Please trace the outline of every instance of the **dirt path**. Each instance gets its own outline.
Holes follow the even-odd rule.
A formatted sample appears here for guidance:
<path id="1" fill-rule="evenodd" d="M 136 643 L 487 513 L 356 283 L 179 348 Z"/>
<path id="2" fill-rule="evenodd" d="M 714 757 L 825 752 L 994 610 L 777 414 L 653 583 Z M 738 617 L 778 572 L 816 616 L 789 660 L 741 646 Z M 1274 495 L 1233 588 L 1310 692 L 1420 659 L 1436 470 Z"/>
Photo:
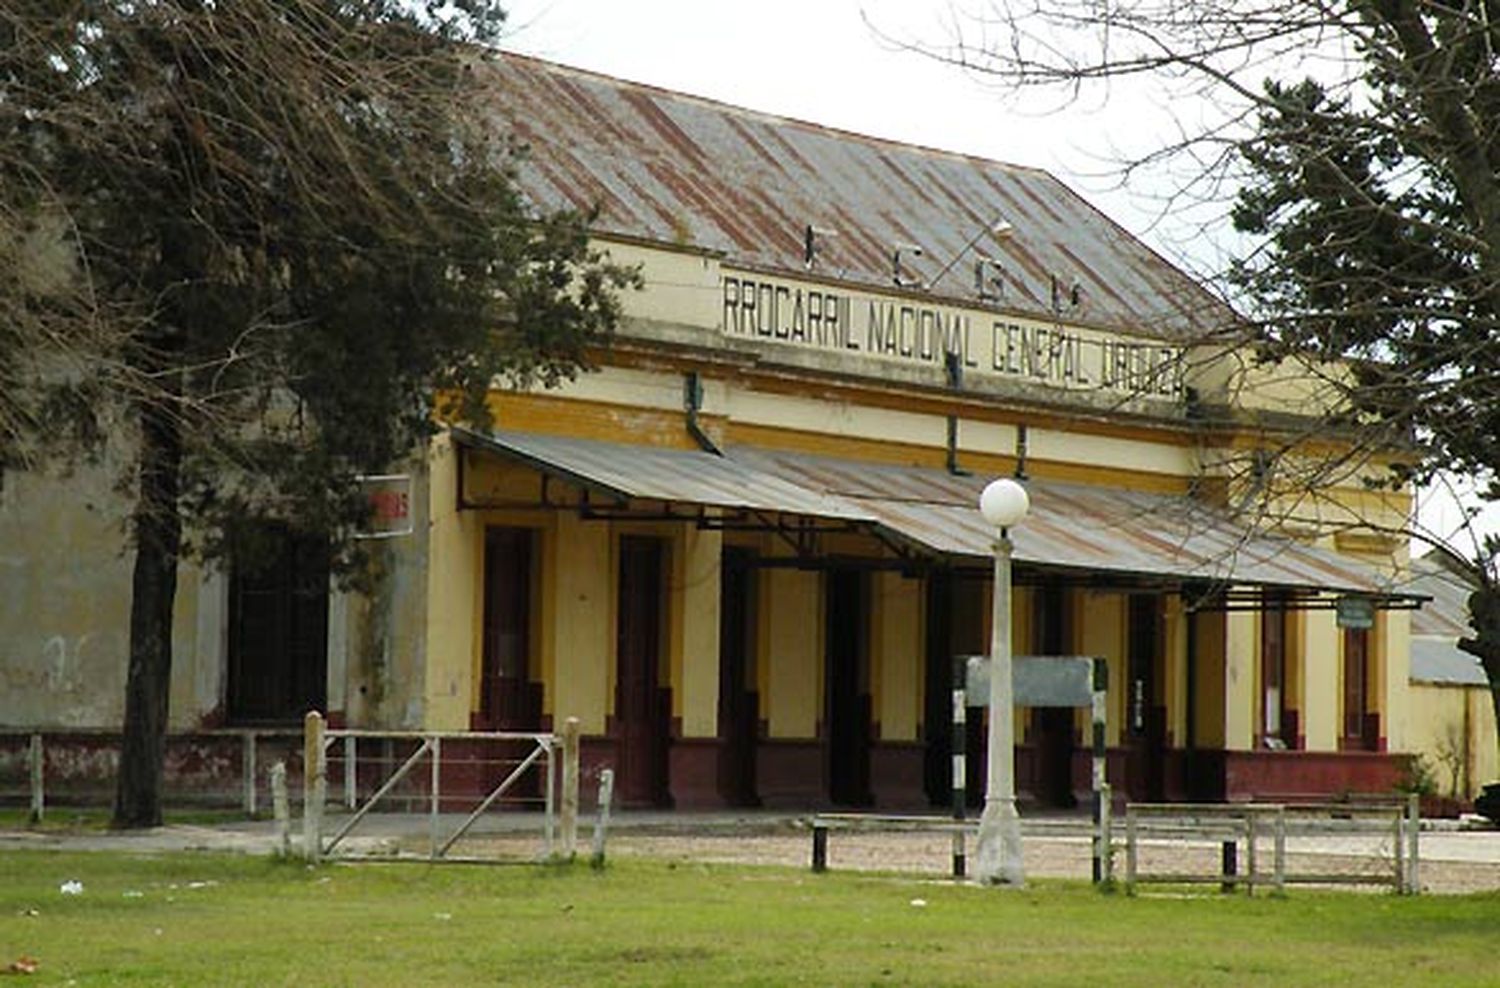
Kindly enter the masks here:
<path id="1" fill-rule="evenodd" d="M 607 846 L 611 855 L 662 858 L 685 863 L 722 863 L 809 868 L 812 841 L 807 833 L 729 835 L 647 834 L 626 832 L 611 837 Z M 901 872 L 941 879 L 951 872 L 951 842 L 948 836 L 905 833 L 835 833 L 829 839 L 828 866 L 832 870 Z M 1376 880 L 1389 880 L 1393 867 L 1391 856 L 1379 845 L 1359 849 L 1361 854 L 1340 853 L 1337 845 L 1288 850 L 1287 874 L 1335 874 L 1368 876 L 1372 883 L 1354 888 L 1383 889 Z M 1026 874 L 1041 878 L 1089 879 L 1091 872 L 1091 849 L 1087 837 L 1027 837 L 1024 846 Z M 1420 879 L 1424 892 L 1446 894 L 1500 890 L 1500 860 L 1460 860 L 1428 858 L 1420 863 Z M 1213 872 L 1220 862 L 1217 845 L 1146 845 L 1139 856 L 1140 873 Z M 462 852 L 479 856 L 521 857 L 534 852 L 534 842 L 510 838 L 487 838 L 466 842 Z M 1123 876 L 1123 852 L 1117 852 L 1116 875 Z"/>

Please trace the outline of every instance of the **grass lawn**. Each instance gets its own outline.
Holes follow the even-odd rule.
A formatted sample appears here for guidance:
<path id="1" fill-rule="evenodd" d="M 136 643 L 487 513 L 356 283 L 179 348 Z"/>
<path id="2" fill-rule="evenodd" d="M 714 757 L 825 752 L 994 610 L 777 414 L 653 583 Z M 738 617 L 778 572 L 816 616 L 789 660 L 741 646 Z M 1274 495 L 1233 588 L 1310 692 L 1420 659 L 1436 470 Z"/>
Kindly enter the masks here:
<path id="1" fill-rule="evenodd" d="M 0 970 L 23 954 L 37 959 L 39 970 L 15 984 L 252 985 L 708 985 L 1245 984 L 1500 985 L 1500 895 L 1400 898 L 1384 894 L 1294 892 L 1284 899 L 1199 895 L 1189 898 L 1103 895 L 1082 884 L 1039 881 L 1019 892 L 888 877 L 617 859 L 602 873 L 579 867 L 381 864 L 306 866 L 257 858 L 186 854 L 156 857 L 31 851 L 0 853 Z M 84 883 L 81 895 L 63 895 L 58 886 L 71 879 Z"/>

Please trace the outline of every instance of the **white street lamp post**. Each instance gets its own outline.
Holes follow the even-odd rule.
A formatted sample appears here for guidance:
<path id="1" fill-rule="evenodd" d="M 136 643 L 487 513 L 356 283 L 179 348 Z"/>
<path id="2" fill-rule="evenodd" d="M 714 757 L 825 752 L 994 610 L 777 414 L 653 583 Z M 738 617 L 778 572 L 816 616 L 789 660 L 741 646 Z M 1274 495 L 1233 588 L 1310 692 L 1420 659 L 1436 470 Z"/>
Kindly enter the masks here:
<path id="1" fill-rule="evenodd" d="M 981 884 L 1017 886 L 1024 884 L 1020 822 L 1016 807 L 1014 773 L 1013 679 L 1011 641 L 1011 566 L 1012 544 L 1007 530 L 1025 518 L 1030 502 L 1025 489 L 1013 479 L 1003 478 L 990 483 L 981 494 L 979 510 L 996 531 L 992 601 L 992 620 L 986 796 L 978 834 L 975 877 Z"/>

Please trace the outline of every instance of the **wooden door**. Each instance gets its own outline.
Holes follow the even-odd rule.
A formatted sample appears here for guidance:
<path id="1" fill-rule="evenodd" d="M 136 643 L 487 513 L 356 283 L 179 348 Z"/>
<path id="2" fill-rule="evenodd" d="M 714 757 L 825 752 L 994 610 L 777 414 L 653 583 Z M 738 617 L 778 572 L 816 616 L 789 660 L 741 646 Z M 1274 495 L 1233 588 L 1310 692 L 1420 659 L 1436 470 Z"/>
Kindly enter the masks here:
<path id="1" fill-rule="evenodd" d="M 1161 700 L 1161 663 L 1160 600 L 1156 595 L 1137 594 L 1129 596 L 1127 618 L 1127 644 L 1126 719 L 1124 734 L 1128 746 L 1127 787 L 1131 798 L 1148 801 L 1162 801 L 1165 797 L 1166 712 Z"/>
<path id="2" fill-rule="evenodd" d="M 663 608 L 663 547 L 659 539 L 629 536 L 620 539 L 618 586 L 615 728 L 617 744 L 616 790 L 622 806 L 660 806 L 666 802 L 666 756 L 670 714 L 669 695 L 659 687 Z"/>
<path id="3" fill-rule="evenodd" d="M 541 688 L 530 679 L 532 632 L 534 534 L 528 528 L 490 527 L 485 538 L 482 667 L 480 703 L 482 726 L 491 730 L 535 731 L 541 728 Z"/>

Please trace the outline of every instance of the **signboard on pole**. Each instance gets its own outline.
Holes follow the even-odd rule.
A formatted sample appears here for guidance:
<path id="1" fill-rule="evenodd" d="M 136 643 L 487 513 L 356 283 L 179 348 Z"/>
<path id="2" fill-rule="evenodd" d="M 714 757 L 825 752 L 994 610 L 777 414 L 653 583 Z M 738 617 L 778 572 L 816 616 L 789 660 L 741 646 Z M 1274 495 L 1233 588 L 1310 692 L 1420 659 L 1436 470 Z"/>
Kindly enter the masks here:
<path id="1" fill-rule="evenodd" d="M 410 474 L 387 474 L 383 475 L 361 475 L 357 480 L 370 506 L 370 512 L 366 528 L 356 533 L 355 539 L 382 539 L 409 535 L 413 532 L 412 501 L 412 479 Z"/>
<path id="2" fill-rule="evenodd" d="M 1337 627 L 1349 629 L 1368 629 L 1373 627 L 1374 605 L 1370 598 L 1357 596 L 1345 596 L 1338 598 L 1336 605 Z"/>
<path id="3" fill-rule="evenodd" d="M 1086 707 L 1091 705 L 1093 694 L 1093 659 L 1088 657 L 1016 656 L 1013 660 L 1013 691 L 1016 705 L 1030 707 Z M 989 701 L 990 673 L 990 659 L 984 656 L 970 656 L 966 664 L 966 701 L 969 706 L 987 706 Z"/>

